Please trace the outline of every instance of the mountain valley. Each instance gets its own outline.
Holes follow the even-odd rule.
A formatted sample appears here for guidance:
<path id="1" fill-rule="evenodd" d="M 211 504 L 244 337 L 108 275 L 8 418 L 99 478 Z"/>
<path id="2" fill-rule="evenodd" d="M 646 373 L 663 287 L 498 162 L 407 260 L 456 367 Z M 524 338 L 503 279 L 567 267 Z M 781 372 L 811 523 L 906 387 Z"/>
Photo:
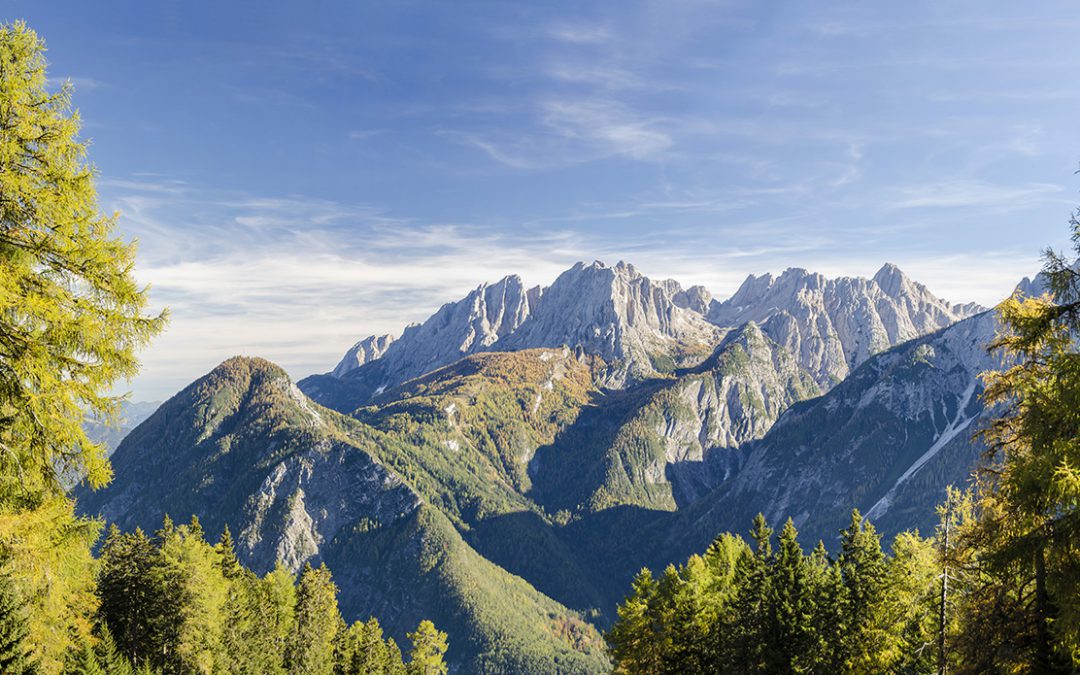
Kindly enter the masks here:
<path id="1" fill-rule="evenodd" d="M 80 509 L 126 528 L 152 530 L 166 513 L 179 520 L 196 514 L 210 534 L 231 527 L 243 562 L 258 571 L 326 561 L 341 589 L 342 610 L 349 620 L 374 614 L 397 639 L 425 612 L 452 637 L 448 661 L 467 672 L 598 672 L 607 663 L 600 634 L 608 626 L 631 578 L 643 566 L 659 569 L 707 546 L 721 531 L 742 531 L 759 510 L 775 525 L 791 515 L 806 540 L 832 547 L 851 507 L 861 508 L 888 537 L 908 528 L 930 528 L 946 486 L 964 484 L 982 449 L 971 437 L 984 415 L 978 374 L 996 364 L 983 348 L 996 331 L 996 317 L 982 307 L 944 302 L 888 264 L 872 278 L 829 279 L 801 270 L 749 278 L 728 300 L 718 301 L 702 288 L 650 280 L 628 265 L 577 264 L 545 288 L 528 288 L 514 275 L 478 289 L 397 335 L 360 339 L 331 371 L 292 383 L 283 370 L 261 359 L 232 358 L 166 402 L 123 441 L 112 458 L 116 479 L 102 491 L 77 490 Z"/>

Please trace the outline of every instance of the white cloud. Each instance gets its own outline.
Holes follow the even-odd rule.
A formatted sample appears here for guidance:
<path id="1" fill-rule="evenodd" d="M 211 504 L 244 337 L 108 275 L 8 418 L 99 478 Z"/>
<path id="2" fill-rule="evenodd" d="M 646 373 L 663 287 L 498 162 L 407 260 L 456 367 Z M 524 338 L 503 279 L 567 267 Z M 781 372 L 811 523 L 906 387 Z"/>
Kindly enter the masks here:
<path id="1" fill-rule="evenodd" d="M 445 302 L 456 300 L 480 283 L 519 273 L 528 285 L 546 285 L 577 260 L 629 261 L 653 278 L 673 278 L 686 285 L 701 284 L 720 297 L 731 294 L 746 275 L 801 265 L 831 275 L 872 274 L 883 261 L 875 249 L 860 249 L 827 229 L 811 227 L 798 215 L 748 223 L 728 215 L 724 225 L 665 227 L 627 239 L 605 236 L 589 227 L 601 216 L 587 216 L 572 230 L 541 223 L 515 231 L 469 225 L 420 223 L 391 217 L 374 207 L 298 197 L 268 198 L 208 192 L 185 186 L 179 194 L 168 183 L 134 183 L 142 188 L 115 197 L 119 204 L 139 207 L 134 219 L 128 210 L 121 226 L 146 242 L 136 274 L 151 285 L 154 305 L 171 307 L 172 324 L 144 355 L 143 374 L 135 385 L 137 399 L 166 398 L 232 354 L 260 355 L 284 366 L 295 378 L 328 370 L 355 340 L 368 334 L 399 333 L 408 322 L 424 320 Z M 993 302 L 1037 267 L 1036 253 L 944 256 L 897 250 L 893 262 L 949 300 Z M 721 215 L 722 201 L 641 202 L 639 212 L 685 211 Z M 115 181 L 109 189 L 129 184 Z"/>
<path id="2" fill-rule="evenodd" d="M 609 43 L 615 36 L 609 25 L 583 24 L 559 24 L 549 28 L 548 35 L 556 40 L 577 45 L 597 45 Z"/>
<path id="3" fill-rule="evenodd" d="M 626 107 L 614 101 L 590 101 L 552 100 L 542 104 L 542 119 L 544 124 L 565 138 L 583 140 L 599 148 L 608 154 L 623 155 L 636 159 L 649 159 L 654 158 L 672 145 L 672 138 L 666 133 L 658 129 L 656 122 L 641 118 Z"/>
<path id="4" fill-rule="evenodd" d="M 902 209 L 915 208 L 969 207 L 994 207 L 1019 208 L 1037 199 L 1044 200 L 1050 195 L 1063 192 L 1064 188 L 1058 185 L 1043 183 L 1029 183 L 1017 186 L 1001 185 L 973 179 L 959 179 L 934 183 L 909 186 L 898 189 L 895 198 L 888 204 L 892 208 Z"/>

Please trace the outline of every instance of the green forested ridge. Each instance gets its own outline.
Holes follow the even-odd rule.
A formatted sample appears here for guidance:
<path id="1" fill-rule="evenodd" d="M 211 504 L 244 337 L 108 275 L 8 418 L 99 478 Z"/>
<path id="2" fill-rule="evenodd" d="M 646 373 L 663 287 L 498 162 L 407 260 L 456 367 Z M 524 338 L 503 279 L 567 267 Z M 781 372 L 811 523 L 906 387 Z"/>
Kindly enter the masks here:
<path id="1" fill-rule="evenodd" d="M 565 395 L 558 381 L 549 391 L 541 386 L 553 370 L 567 369 L 568 389 L 582 366 L 552 349 L 490 356 L 461 365 L 408 398 L 366 412 L 374 425 L 386 414 L 386 432 L 316 405 L 298 393 L 281 369 L 260 359 L 232 358 L 170 400 L 128 437 L 112 457 L 118 472 L 113 484 L 101 491 L 79 491 L 81 507 L 109 518 L 128 530 L 155 528 L 163 513 L 197 513 L 208 532 L 221 532 L 228 517 L 239 556 L 262 574 L 271 570 L 276 559 L 296 569 L 309 559 L 325 562 L 339 581 L 342 613 L 349 617 L 379 616 L 383 632 L 400 642 L 420 620 L 428 617 L 452 636 L 451 662 L 491 672 L 594 672 L 607 664 L 599 632 L 581 617 L 477 553 L 467 526 L 493 514 L 540 514 L 500 475 L 500 445 L 488 441 L 478 420 L 502 404 L 537 416 L 520 420 L 506 439 L 549 433 L 551 409 L 536 405 L 536 393 L 557 401 Z M 451 426 L 445 408 L 456 401 L 460 411 Z M 442 444 L 448 438 L 459 440 L 458 453 Z M 405 410 L 427 411 L 413 419 Z"/>

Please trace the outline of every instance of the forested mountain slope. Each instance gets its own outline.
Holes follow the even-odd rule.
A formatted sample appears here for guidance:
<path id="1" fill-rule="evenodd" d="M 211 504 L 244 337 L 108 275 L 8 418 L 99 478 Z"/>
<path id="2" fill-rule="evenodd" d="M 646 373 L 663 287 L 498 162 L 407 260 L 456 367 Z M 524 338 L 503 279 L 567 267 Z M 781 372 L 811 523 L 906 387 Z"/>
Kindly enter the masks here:
<path id="1" fill-rule="evenodd" d="M 605 666 L 597 629 L 607 627 L 631 577 L 644 565 L 657 567 L 702 549 L 718 532 L 741 529 L 760 510 L 774 523 L 792 515 L 805 537 L 833 542 L 852 505 L 866 510 L 889 533 L 929 523 L 946 484 L 963 482 L 980 449 L 969 440 L 982 412 L 977 374 L 992 364 L 982 347 L 996 329 L 993 316 L 939 300 L 888 265 L 872 279 L 828 279 L 799 270 L 745 283 L 733 299 L 717 303 L 702 289 L 651 281 L 626 264 L 612 266 L 575 265 L 546 289 L 527 290 L 515 276 L 481 288 L 396 338 L 367 338 L 353 347 L 334 371 L 293 385 L 279 368 L 259 359 L 232 359 L 170 400 L 126 439 L 113 458 L 117 479 L 105 491 L 81 494 L 81 507 L 126 527 L 153 527 L 166 511 L 180 521 L 195 512 L 212 534 L 229 523 L 243 559 L 255 569 L 325 560 L 335 574 L 347 619 L 376 613 L 395 636 L 427 616 L 451 634 L 450 661 L 470 672 L 594 672 Z"/>
<path id="2" fill-rule="evenodd" d="M 419 463 L 416 474 L 403 476 L 379 459 L 390 449 L 402 447 L 405 441 L 320 407 L 306 399 L 277 366 L 258 359 L 232 358 L 167 402 L 121 444 L 113 458 L 117 478 L 106 490 L 79 493 L 79 507 L 128 529 L 154 530 L 164 515 L 197 515 L 208 532 L 218 533 L 227 523 L 236 535 L 238 555 L 256 571 L 267 571 L 279 560 L 295 571 L 306 562 L 324 562 L 335 571 L 343 614 L 350 620 L 376 614 L 396 639 L 426 616 L 455 636 L 450 661 L 471 671 L 520 672 L 596 672 L 606 663 L 598 633 L 582 618 L 481 557 L 466 543 L 446 515 L 409 482 L 426 480 Z"/>

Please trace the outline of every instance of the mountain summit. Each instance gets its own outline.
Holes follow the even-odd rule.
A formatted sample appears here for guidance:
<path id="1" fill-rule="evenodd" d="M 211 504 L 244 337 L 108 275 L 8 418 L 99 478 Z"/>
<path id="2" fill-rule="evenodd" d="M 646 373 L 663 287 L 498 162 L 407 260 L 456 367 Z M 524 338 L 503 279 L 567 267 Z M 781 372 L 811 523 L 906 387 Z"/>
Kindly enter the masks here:
<path id="1" fill-rule="evenodd" d="M 549 287 L 526 289 L 518 275 L 508 276 L 494 284 L 483 284 L 459 301 L 446 304 L 422 324 L 410 326 L 379 355 L 370 346 L 377 339 L 369 337 L 355 345 L 332 373 L 310 377 L 298 383 L 314 400 L 346 413 L 370 401 L 373 397 L 408 380 L 480 351 L 502 351 L 565 346 L 602 359 L 611 366 L 605 380 L 611 386 L 704 360 L 725 332 L 693 308 L 704 308 L 708 293 L 698 287 L 685 292 L 675 280 L 652 281 L 623 261 L 612 267 L 598 261 L 589 264 L 579 263 L 561 274 Z"/>
<path id="2" fill-rule="evenodd" d="M 729 331 L 753 320 L 766 335 L 795 355 L 799 366 L 812 374 L 820 387 L 829 389 L 870 356 L 899 343 L 939 329 L 984 309 L 976 305 L 954 305 L 938 298 L 891 263 L 883 266 L 871 279 L 848 277 L 832 279 L 794 267 L 778 275 L 749 276 L 731 298 L 718 302 L 700 285 L 686 289 L 674 280 L 653 281 L 622 260 L 613 267 L 596 260 L 589 265 L 581 261 L 558 276 L 549 287 L 527 289 L 516 274 L 492 284 L 483 284 L 459 301 L 446 304 L 422 324 L 407 327 L 399 338 L 371 336 L 355 344 L 332 372 L 301 380 L 300 387 L 316 401 L 348 413 L 386 390 L 473 353 L 565 346 L 604 360 L 610 366 L 602 379 L 605 386 L 620 388 L 633 381 L 701 363 Z"/>
<path id="3" fill-rule="evenodd" d="M 731 298 L 721 302 L 714 301 L 709 310 L 709 319 L 720 326 L 736 326 L 751 320 L 758 323 L 767 335 L 796 355 L 800 365 L 813 374 L 819 385 L 827 389 L 843 379 L 850 371 L 873 355 L 897 344 L 943 328 L 986 309 L 973 304 L 954 305 L 935 296 L 923 285 L 911 280 L 894 264 L 886 264 L 870 279 L 855 277 L 828 278 L 799 268 L 789 268 L 778 277 L 750 275 Z"/>

